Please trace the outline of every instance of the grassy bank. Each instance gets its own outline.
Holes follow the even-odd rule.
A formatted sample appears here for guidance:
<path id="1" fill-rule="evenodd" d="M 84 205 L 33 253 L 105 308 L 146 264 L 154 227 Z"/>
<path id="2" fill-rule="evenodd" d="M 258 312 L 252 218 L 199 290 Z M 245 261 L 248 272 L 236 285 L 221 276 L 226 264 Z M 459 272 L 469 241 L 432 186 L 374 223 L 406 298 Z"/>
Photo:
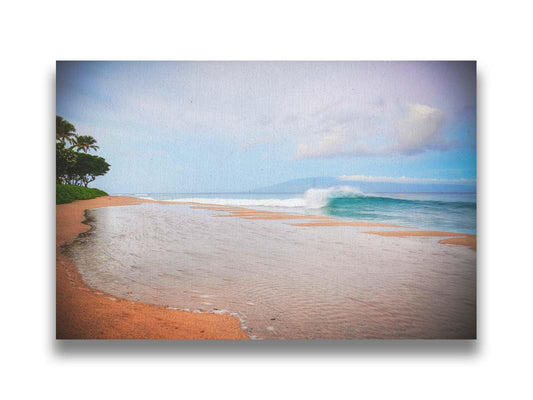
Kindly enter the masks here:
<path id="1" fill-rule="evenodd" d="M 91 199 L 103 196 L 107 196 L 108 194 L 101 190 L 94 188 L 88 188 L 80 186 L 74 185 L 68 185 L 56 184 L 56 204 L 61 204 L 70 203 L 76 200 L 80 200 Z"/>

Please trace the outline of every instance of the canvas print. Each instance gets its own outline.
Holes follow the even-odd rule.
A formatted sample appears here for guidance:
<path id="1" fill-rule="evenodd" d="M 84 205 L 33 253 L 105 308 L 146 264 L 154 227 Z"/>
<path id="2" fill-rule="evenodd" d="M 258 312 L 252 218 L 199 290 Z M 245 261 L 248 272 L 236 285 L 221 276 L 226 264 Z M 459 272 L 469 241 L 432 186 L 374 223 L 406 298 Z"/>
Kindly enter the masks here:
<path id="1" fill-rule="evenodd" d="M 476 63 L 472 61 L 225 61 L 127 61 L 58 61 L 56 65 L 56 338 L 61 339 L 249 339 L 266 340 L 319 339 L 476 339 Z"/>

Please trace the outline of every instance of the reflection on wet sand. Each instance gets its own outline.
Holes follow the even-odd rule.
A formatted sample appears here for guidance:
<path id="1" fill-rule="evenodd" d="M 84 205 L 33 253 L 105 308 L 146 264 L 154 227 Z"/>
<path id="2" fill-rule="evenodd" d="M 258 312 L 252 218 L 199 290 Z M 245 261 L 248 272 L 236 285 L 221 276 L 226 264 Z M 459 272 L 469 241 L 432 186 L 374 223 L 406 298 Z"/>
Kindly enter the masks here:
<path id="1" fill-rule="evenodd" d="M 316 216 L 293 215 L 310 219 L 305 224 L 333 224 L 326 228 L 310 229 L 314 225 L 295 226 L 282 220 L 278 212 L 256 211 L 233 207 L 160 204 L 153 202 L 137 206 L 112 208 L 89 211 L 95 228 L 74 242 L 67 250 L 78 266 L 85 281 L 91 286 L 117 297 L 194 311 L 232 313 L 240 318 L 244 328 L 251 337 L 266 338 L 475 338 L 475 252 L 463 246 L 444 246 L 425 237 L 401 238 L 367 234 L 359 228 L 370 225 L 345 224 L 338 220 L 316 221 Z M 222 212 L 237 218 L 213 218 Z"/>

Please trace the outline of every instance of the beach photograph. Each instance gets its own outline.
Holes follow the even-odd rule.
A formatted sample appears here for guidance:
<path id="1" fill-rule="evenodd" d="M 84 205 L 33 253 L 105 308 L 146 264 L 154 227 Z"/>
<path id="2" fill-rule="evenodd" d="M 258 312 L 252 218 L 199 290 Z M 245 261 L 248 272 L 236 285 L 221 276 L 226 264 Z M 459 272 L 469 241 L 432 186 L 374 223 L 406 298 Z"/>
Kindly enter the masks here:
<path id="1" fill-rule="evenodd" d="M 477 339 L 477 70 L 475 61 L 56 61 L 55 222 L 56 226 L 55 305 L 55 339 L 332 340 L 381 339 Z"/>
<path id="2" fill-rule="evenodd" d="M 450 400 L 530 397 L 529 378 L 533 353 L 528 334 L 533 330 L 531 283 L 530 128 L 533 59 L 529 3 L 511 0 L 510 6 L 477 1 L 424 2 L 420 0 L 360 2 L 206 0 L 199 2 L 73 2 L 53 0 L 49 2 L 7 2 L 2 9 L 3 56 L 1 80 L 2 114 L 2 311 L 3 399 L 209 399 L 339 399 Z"/>

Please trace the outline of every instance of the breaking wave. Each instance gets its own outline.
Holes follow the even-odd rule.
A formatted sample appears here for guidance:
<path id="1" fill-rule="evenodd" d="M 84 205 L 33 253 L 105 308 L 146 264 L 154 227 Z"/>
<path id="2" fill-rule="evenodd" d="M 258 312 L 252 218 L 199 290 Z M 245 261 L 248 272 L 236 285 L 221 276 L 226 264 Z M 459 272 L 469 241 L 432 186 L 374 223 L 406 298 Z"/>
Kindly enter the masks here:
<path id="1" fill-rule="evenodd" d="M 341 198 L 349 198 L 366 196 L 362 191 L 355 187 L 343 186 L 345 187 L 333 187 L 325 189 L 310 189 L 306 191 L 304 195 L 305 207 L 312 209 L 322 208 L 328 206 L 332 199 Z"/>
<path id="2" fill-rule="evenodd" d="M 342 186 L 322 189 L 316 188 L 310 189 L 302 194 L 297 194 L 287 198 L 291 194 L 235 194 L 234 198 L 224 197 L 234 195 L 216 195 L 212 197 L 179 197 L 173 194 L 162 196 L 156 195 L 151 199 L 172 202 L 187 202 L 228 206 L 259 208 L 280 208 L 289 209 L 291 213 L 296 212 L 313 213 L 352 220 L 371 221 L 438 230 L 444 230 L 469 233 L 475 233 L 476 227 L 476 197 L 448 196 L 444 194 L 429 195 L 419 194 L 415 197 L 411 195 L 397 194 L 367 194 L 355 187 L 349 186 Z"/>
<path id="3" fill-rule="evenodd" d="M 305 192 L 302 197 L 297 197 L 284 199 L 274 198 L 265 198 L 261 199 L 257 198 L 218 198 L 196 197 L 167 199 L 162 201 L 175 202 L 191 202 L 203 204 L 209 204 L 233 206 L 277 207 L 290 208 L 300 207 L 301 208 L 316 209 L 328 206 L 331 199 L 340 198 L 346 198 L 363 196 L 367 196 L 357 188 L 345 186 L 347 187 L 335 187 L 324 189 L 310 189 Z M 146 199 L 152 199 L 149 197 L 140 197 Z"/>

